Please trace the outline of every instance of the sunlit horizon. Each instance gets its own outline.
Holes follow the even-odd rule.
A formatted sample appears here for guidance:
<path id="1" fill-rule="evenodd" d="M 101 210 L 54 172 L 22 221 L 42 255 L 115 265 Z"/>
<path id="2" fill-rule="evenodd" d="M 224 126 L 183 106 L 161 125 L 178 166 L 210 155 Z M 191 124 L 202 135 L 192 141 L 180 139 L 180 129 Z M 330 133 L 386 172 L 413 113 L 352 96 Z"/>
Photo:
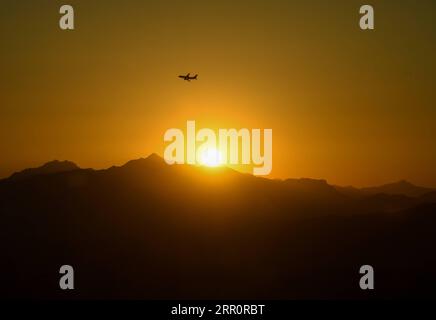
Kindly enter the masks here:
<path id="1" fill-rule="evenodd" d="M 40 165 L 51 159 L 68 159 L 84 167 L 105 168 L 156 152 L 162 154 L 165 147 L 162 137 L 168 128 L 180 127 L 189 119 L 195 120 L 199 126 L 216 130 L 220 128 L 270 128 L 274 131 L 273 166 L 268 178 L 283 179 L 297 177 L 324 179 L 336 185 L 371 186 L 404 179 L 423 186 L 436 186 L 436 110 L 434 106 L 434 75 L 436 71 L 434 53 L 434 2 L 425 1 L 416 7 L 405 1 L 374 1 L 377 19 L 375 32 L 360 30 L 358 23 L 360 2 L 353 0 L 343 2 L 254 0 L 249 3 L 233 1 L 191 1 L 187 2 L 109 1 L 102 7 L 95 2 L 77 0 L 75 4 L 77 12 L 77 28 L 70 32 L 59 30 L 57 8 L 50 2 L 14 1 L 0 13 L 0 20 L 3 43 L 0 82 L 3 89 L 0 127 L 1 179 L 10 176 L 13 172 Z M 188 73 L 199 78 L 189 82 L 177 77 Z M 245 172 L 245 168 L 238 166 L 236 170 Z M 211 166 L 215 161 L 204 159 Z"/>

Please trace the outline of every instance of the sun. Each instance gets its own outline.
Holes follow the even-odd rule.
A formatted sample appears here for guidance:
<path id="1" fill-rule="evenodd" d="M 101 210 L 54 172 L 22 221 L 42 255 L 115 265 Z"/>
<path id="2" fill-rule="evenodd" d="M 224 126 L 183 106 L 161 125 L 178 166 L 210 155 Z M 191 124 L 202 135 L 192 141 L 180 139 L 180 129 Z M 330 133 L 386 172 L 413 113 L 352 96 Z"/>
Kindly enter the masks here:
<path id="1" fill-rule="evenodd" d="M 222 156 L 220 152 L 217 149 L 213 148 L 208 148 L 203 150 L 202 150 L 200 154 L 200 163 L 203 165 L 211 167 L 215 167 L 220 165 L 221 164 Z"/>

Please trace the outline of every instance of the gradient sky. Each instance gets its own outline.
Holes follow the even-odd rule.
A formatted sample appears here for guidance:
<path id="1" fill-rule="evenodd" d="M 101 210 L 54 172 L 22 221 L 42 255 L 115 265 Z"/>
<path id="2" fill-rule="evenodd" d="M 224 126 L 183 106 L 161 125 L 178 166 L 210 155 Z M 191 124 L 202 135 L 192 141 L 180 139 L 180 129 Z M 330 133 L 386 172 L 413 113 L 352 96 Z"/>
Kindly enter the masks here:
<path id="1" fill-rule="evenodd" d="M 166 129 L 174 127 L 184 128 L 187 120 L 196 120 L 198 127 L 223 128 L 273 128 L 273 169 L 271 178 L 301 177 L 323 178 L 334 184 L 364 186 L 406 179 L 421 185 L 436 186 L 435 35 L 436 1 L 370 1 L 375 10 L 375 31 L 363 31 L 358 28 L 359 8 L 365 1 L 266 0 L 172 1 L 153 0 L 83 1 L 2 0 L 0 14 L 0 97 L 0 177 L 8 176 L 14 171 L 38 165 L 53 159 L 72 160 L 82 167 L 105 168 L 156 152 L 162 156 L 164 148 L 163 135 Z M 74 6 L 76 31 L 61 31 L 58 26 L 60 5 L 67 3 Z M 187 83 L 176 76 L 188 72 L 199 74 L 199 81 Z"/>

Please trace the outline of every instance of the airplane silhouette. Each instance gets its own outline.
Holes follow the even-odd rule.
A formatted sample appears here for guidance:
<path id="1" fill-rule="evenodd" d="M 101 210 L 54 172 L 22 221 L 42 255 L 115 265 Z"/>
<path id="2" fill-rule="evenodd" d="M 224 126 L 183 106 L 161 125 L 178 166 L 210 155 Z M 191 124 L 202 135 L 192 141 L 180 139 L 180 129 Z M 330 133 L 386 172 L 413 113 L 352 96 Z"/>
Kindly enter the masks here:
<path id="1" fill-rule="evenodd" d="M 185 75 L 179 75 L 178 77 L 183 79 L 184 80 L 190 81 L 191 80 L 197 80 L 197 78 L 198 74 L 195 74 L 197 75 L 191 77 L 189 72 L 188 74 L 184 76 Z"/>

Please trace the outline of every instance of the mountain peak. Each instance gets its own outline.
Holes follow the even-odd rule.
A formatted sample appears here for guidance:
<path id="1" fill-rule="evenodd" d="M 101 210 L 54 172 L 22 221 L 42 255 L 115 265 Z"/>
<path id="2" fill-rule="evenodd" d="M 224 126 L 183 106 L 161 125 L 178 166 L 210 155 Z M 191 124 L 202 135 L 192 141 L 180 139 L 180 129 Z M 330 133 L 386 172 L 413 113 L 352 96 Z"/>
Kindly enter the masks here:
<path id="1" fill-rule="evenodd" d="M 66 160 L 62 161 L 58 160 L 53 160 L 44 164 L 40 167 L 38 168 L 56 169 L 54 170 L 65 169 L 79 169 L 79 167 L 73 162 Z"/>
<path id="2" fill-rule="evenodd" d="M 392 183 L 392 185 L 398 185 L 407 186 L 411 187 L 409 186 L 415 187 L 415 185 L 406 180 L 402 179 L 403 180 L 400 180 L 396 182 Z"/>
<path id="3" fill-rule="evenodd" d="M 382 193 L 389 194 L 393 195 L 400 194 L 412 197 L 416 197 L 435 190 L 434 189 L 417 186 L 413 184 L 408 181 L 403 179 L 396 182 L 390 183 L 375 187 L 371 187 L 360 189 L 368 194 Z"/>
<path id="4" fill-rule="evenodd" d="M 162 158 L 155 153 L 151 153 L 148 157 L 144 158 L 140 158 L 128 161 L 123 165 L 119 168 L 127 168 L 131 169 L 138 168 L 154 166 L 161 166 L 165 164 L 166 164 L 163 158 Z"/>
<path id="5" fill-rule="evenodd" d="M 163 162 L 164 160 L 164 159 L 155 153 L 150 154 L 147 158 L 144 159 L 148 161 L 152 161 Z"/>
<path id="6" fill-rule="evenodd" d="M 65 161 L 54 160 L 46 163 L 39 167 L 25 169 L 21 171 L 15 173 L 11 175 L 9 179 L 17 180 L 18 179 L 24 179 L 32 176 L 39 175 L 50 174 L 64 172 L 80 169 L 74 162 L 69 161 L 65 160 Z"/>

